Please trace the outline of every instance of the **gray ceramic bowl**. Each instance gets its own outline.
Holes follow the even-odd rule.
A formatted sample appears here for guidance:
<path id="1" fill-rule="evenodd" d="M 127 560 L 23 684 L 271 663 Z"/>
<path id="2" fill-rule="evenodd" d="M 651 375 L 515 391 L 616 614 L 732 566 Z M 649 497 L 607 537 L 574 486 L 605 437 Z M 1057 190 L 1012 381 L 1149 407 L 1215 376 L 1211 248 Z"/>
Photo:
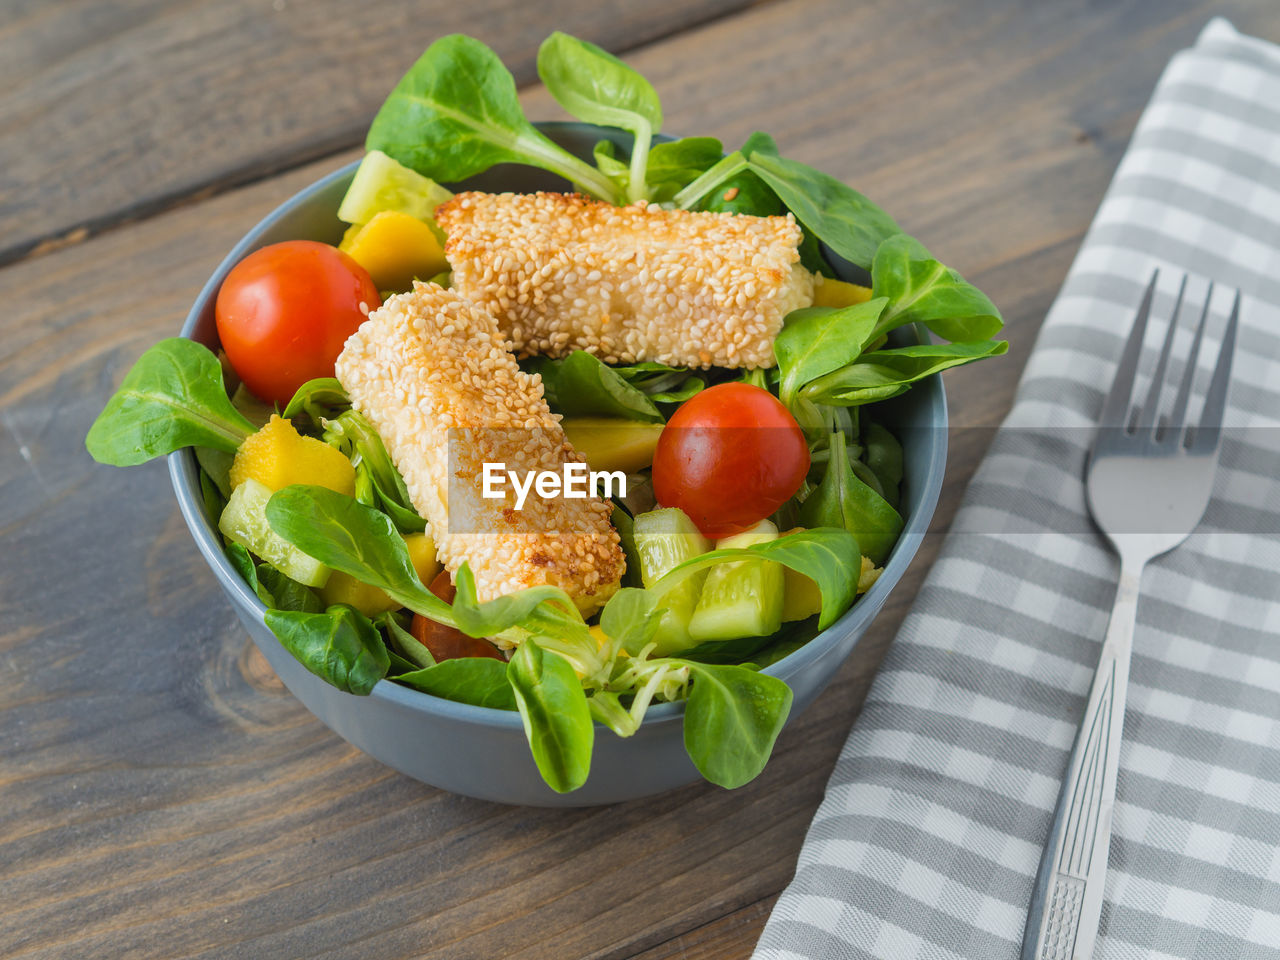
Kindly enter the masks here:
<path id="1" fill-rule="evenodd" d="M 203 513 L 195 456 L 188 449 L 169 456 L 169 470 L 180 508 L 197 544 L 250 635 L 289 690 L 328 727 L 361 750 L 415 779 L 464 795 L 513 804 L 572 806 L 610 803 L 654 794 L 695 781 L 700 777 L 684 750 L 682 735 L 683 704 L 660 704 L 651 708 L 638 733 L 625 740 L 598 725 L 589 779 L 579 790 L 561 796 L 544 784 L 531 757 L 518 713 L 454 703 L 383 681 L 366 698 L 343 693 L 307 671 L 281 645 L 264 624 L 264 606 L 227 563 L 218 532 Z M 784 679 L 795 693 L 791 721 L 814 700 L 853 649 L 910 563 L 930 522 L 941 487 L 945 467 L 947 412 L 941 380 L 935 376 L 880 409 L 903 441 L 905 455 L 903 501 L 906 526 L 878 581 L 836 624 L 764 671 Z M 214 305 L 217 291 L 230 269 L 252 250 L 290 238 L 338 242 L 344 227 L 334 215 L 356 166 L 352 163 L 299 192 L 256 225 L 223 260 L 195 301 L 181 334 L 216 348 Z M 560 179 L 522 166 L 501 166 L 466 182 L 467 189 L 520 191 L 566 188 Z M 615 132 L 580 124 L 542 124 L 543 131 L 570 150 L 589 160 L 594 143 L 605 136 L 628 143 Z M 904 331 L 902 343 L 916 342 L 924 331 Z M 855 280 L 859 271 L 844 263 L 836 268 Z"/>

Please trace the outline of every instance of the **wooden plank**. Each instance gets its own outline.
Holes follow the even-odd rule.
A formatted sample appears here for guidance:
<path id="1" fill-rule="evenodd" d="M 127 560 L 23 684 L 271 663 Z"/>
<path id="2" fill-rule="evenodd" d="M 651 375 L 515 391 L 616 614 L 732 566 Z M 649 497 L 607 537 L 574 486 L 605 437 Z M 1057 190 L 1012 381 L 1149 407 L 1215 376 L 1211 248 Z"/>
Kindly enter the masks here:
<path id="1" fill-rule="evenodd" d="M 643 4 L 561 0 L 551 3 L 487 0 L 465 3 L 382 0 L 354 4 L 340 0 L 63 0 L 12 4 L 0 25 L 0 205 L 0 264 L 40 248 L 78 241 L 105 227 L 352 147 L 362 141 L 370 119 L 398 78 L 435 38 L 457 31 L 472 33 L 495 48 L 523 85 L 537 79 L 533 63 L 538 45 L 553 29 L 564 29 L 614 50 L 627 50 L 746 6 L 747 0 L 654 0 Z"/>
<path id="2" fill-rule="evenodd" d="M 778 897 L 770 896 L 712 921 L 635 956 L 634 960 L 719 960 L 723 958 L 745 958 L 749 955 L 759 937 L 760 930 Z"/>
<path id="3" fill-rule="evenodd" d="M 734 793 L 703 785 L 601 810 L 561 811 L 507 808 L 448 795 L 409 781 L 353 750 L 314 721 L 263 668 L 188 538 L 159 464 L 123 471 L 93 465 L 81 447 L 85 429 L 131 362 L 151 341 L 174 332 L 200 285 L 235 239 L 281 199 L 346 158 L 345 154 L 148 220 L 51 255 L 0 270 L 0 425 L 0 528 L 7 547 L 0 624 L 0 887 L 0 958 L 283 957 L 598 958 L 743 957 L 769 901 L 789 878 L 806 826 L 869 683 L 941 540 L 928 536 L 915 565 L 825 695 L 781 737 L 774 761 L 757 781 Z M 922 0 L 861 7 L 788 0 L 656 45 L 633 58 L 664 93 L 671 130 L 716 133 L 735 143 L 756 126 L 775 131 L 785 151 L 855 182 L 992 295 L 1008 316 L 1011 357 L 947 377 L 954 420 L 972 428 L 996 423 L 1010 402 L 1018 370 L 1161 66 L 1206 17 L 1207 4 L 1019 7 L 983 0 L 942 8 Z M 954 432 L 948 480 L 934 528 L 944 529 L 990 434 L 973 428 Z M 1228 8 L 1243 28 L 1280 37 L 1280 10 L 1240 4 Z M 552 114 L 541 92 L 524 98 L 532 116 Z M 813 65 L 839 63 L 846 80 Z"/>

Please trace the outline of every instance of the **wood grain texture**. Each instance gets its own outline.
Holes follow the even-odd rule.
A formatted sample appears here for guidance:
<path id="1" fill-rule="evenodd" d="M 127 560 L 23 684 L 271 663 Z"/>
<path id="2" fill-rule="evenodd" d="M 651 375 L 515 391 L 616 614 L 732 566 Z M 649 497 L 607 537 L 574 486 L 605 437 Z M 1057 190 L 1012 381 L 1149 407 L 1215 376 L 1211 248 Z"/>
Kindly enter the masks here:
<path id="1" fill-rule="evenodd" d="M 762 900 L 720 917 L 636 955 L 634 960 L 718 960 L 747 957 L 758 939 L 761 929 L 778 897 L 770 896 Z"/>
<path id="2" fill-rule="evenodd" d="M 601 3 L 596 0 L 474 0 L 467 2 L 392 0 L 68 0 L 51 2 L 6 3 L 0 31 L 0 262 L 81 239 L 105 227 L 325 156 L 362 142 L 369 120 L 395 82 L 431 41 L 450 32 L 467 31 L 493 46 L 523 85 L 536 80 L 534 64 L 538 44 L 560 26 L 615 51 L 624 51 L 743 7 L 749 0 L 651 0 L 645 3 Z"/>
<path id="3" fill-rule="evenodd" d="M 154 340 L 173 333 L 205 278 L 236 239 L 281 199 L 348 158 L 343 154 L 177 209 L 0 272 L 0 525 L 5 547 L 0 593 L 0 958 L 397 958 L 744 958 L 789 875 L 809 820 L 871 679 L 942 538 L 931 535 L 886 608 L 823 697 L 782 736 L 771 764 L 757 781 L 732 793 L 702 784 L 636 803 L 583 811 L 509 808 L 445 794 L 397 775 L 332 736 L 287 694 L 255 654 L 187 534 L 159 463 L 124 471 L 93 464 L 81 446 L 85 430 L 133 360 Z M 855 183 L 992 296 L 1008 317 L 1009 357 L 947 375 L 953 421 L 977 429 L 997 423 L 1010 404 L 1018 372 L 1161 67 L 1222 4 L 1189 2 L 1023 5 L 995 0 L 849 5 L 831 0 L 780 0 L 649 46 L 630 59 L 658 85 L 673 131 L 717 134 L 734 145 L 757 126 L 775 133 L 784 151 Z M 947 483 L 933 529 L 944 530 L 991 434 L 985 428 L 954 432 Z M 1280 40 L 1280 10 L 1271 4 L 1225 4 L 1241 28 Z M 85 29 L 84 44 L 96 57 L 130 59 L 129 35 Z M 24 17 L 67 16 L 31 2 L 17 19 L 34 50 L 43 36 Z M 553 104 L 536 88 L 524 97 L 532 117 L 554 118 Z M 248 71 L 250 59 L 230 60 L 227 73 Z M 203 47 L 194 43 L 182 56 L 195 66 Z"/>

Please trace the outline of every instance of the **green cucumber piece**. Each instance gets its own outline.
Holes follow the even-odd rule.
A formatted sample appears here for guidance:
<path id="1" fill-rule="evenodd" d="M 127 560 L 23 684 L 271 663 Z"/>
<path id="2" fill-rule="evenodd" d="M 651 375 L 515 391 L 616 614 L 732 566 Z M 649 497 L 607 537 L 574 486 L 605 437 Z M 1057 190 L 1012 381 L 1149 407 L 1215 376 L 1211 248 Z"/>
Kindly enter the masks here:
<path id="1" fill-rule="evenodd" d="M 749 559 L 719 564 L 709 570 L 688 625 L 689 635 L 697 641 L 724 640 L 771 635 L 781 627 L 784 596 L 784 568 L 776 562 L 760 559 Z M 718 541 L 715 549 L 743 548 L 754 544 L 778 539 L 778 529 L 769 520 L 763 520 L 750 530 Z"/>
<path id="2" fill-rule="evenodd" d="M 324 587 L 332 570 L 297 548 L 277 534 L 269 525 L 264 511 L 274 491 L 255 479 L 246 479 L 233 490 L 219 521 L 219 530 L 230 540 L 240 544 L 290 578 L 307 586 Z"/>
<path id="3" fill-rule="evenodd" d="M 381 151 L 374 150 L 367 153 L 357 170 L 337 213 L 338 219 L 351 224 L 365 224 L 377 213 L 388 210 L 396 210 L 430 222 L 436 207 L 453 197 L 452 193 L 432 180 L 399 163 Z"/>
<path id="4" fill-rule="evenodd" d="M 711 549 L 710 541 L 701 533 L 685 513 L 678 508 L 663 508 L 635 515 L 633 533 L 644 585 L 649 588 L 664 575 L 680 563 L 707 552 Z"/>
<path id="5" fill-rule="evenodd" d="M 633 539 L 644 587 L 650 587 L 678 564 L 708 551 L 711 545 L 684 512 L 677 508 L 664 508 L 640 514 L 634 518 Z M 671 656 L 696 645 L 698 641 L 689 635 L 688 622 L 693 613 L 706 572 L 702 571 L 694 574 L 664 594 L 659 605 L 662 613 L 658 628 L 653 638 L 655 645 L 654 656 Z"/>

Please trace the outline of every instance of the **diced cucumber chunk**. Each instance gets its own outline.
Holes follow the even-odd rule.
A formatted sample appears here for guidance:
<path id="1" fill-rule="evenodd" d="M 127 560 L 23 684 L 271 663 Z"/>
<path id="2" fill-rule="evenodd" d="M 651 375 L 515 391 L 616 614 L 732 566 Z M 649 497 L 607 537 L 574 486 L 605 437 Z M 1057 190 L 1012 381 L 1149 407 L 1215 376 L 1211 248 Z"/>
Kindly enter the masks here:
<path id="1" fill-rule="evenodd" d="M 754 558 L 715 565 L 709 570 L 688 626 L 689 635 L 697 641 L 722 640 L 771 635 L 781 627 L 784 595 L 784 568 L 777 562 Z M 717 542 L 716 549 L 741 548 L 778 538 L 777 528 L 765 519 L 749 530 Z"/>
<path id="2" fill-rule="evenodd" d="M 265 515 L 266 506 L 274 491 L 262 483 L 251 478 L 243 481 L 233 490 L 219 521 L 219 530 L 229 539 L 242 545 L 252 553 L 272 565 L 290 578 L 308 586 L 323 587 L 331 574 L 330 569 L 285 540 L 272 530 Z"/>
<path id="3" fill-rule="evenodd" d="M 367 153 L 357 170 L 337 213 L 338 219 L 351 224 L 365 224 L 376 214 L 385 210 L 396 210 L 429 222 L 437 206 L 451 198 L 453 194 L 430 179 L 401 164 L 383 152 L 375 150 Z"/>
<path id="4" fill-rule="evenodd" d="M 673 656 L 696 645 L 698 641 L 689 633 L 688 625 L 696 604 L 700 585 L 707 575 L 704 571 L 692 575 L 689 579 L 670 590 L 662 599 L 659 608 L 662 612 L 658 627 L 651 639 L 654 644 L 653 657 Z"/>
<path id="5" fill-rule="evenodd" d="M 633 535 L 643 584 L 648 588 L 678 564 L 708 551 L 711 543 L 699 531 L 687 515 L 677 508 L 666 508 L 640 514 L 635 517 Z M 663 611 L 658 629 L 654 636 L 654 656 L 670 656 L 696 645 L 697 641 L 689 635 L 688 623 L 695 607 L 706 572 L 700 571 L 664 593 L 660 605 Z"/>
<path id="6" fill-rule="evenodd" d="M 709 551 L 711 547 L 710 541 L 701 533 L 685 513 L 678 508 L 664 508 L 640 514 L 634 518 L 634 539 L 641 567 L 642 579 L 645 587 L 649 587 L 680 563 Z"/>

